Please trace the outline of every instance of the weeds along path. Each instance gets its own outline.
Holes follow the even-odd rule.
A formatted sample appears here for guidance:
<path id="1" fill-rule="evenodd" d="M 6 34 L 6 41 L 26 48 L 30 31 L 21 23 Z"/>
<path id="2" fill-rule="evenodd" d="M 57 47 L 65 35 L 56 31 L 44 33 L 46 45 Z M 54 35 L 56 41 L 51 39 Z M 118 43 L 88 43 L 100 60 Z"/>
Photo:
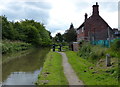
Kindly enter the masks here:
<path id="1" fill-rule="evenodd" d="M 57 52 L 61 54 L 63 59 L 62 63 L 64 71 L 64 73 L 69 83 L 69 85 L 83 85 L 83 82 L 80 80 L 79 80 L 71 66 L 68 62 L 68 59 L 65 53 L 61 52 Z"/>

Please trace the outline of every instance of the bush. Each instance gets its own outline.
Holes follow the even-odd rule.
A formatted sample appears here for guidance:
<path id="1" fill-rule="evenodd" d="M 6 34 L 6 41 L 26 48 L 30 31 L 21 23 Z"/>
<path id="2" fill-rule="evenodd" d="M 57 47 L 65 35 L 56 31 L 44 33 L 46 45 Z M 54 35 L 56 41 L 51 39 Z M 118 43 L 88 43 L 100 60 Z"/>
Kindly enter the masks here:
<path id="1" fill-rule="evenodd" d="M 111 43 L 111 47 L 109 48 L 104 47 L 99 45 L 92 45 L 89 43 L 83 42 L 83 43 L 80 48 L 78 54 L 80 57 L 87 59 L 93 60 L 97 60 L 103 57 L 105 57 L 105 56 L 108 52 L 112 57 L 116 57 L 119 58 L 120 56 L 120 39 L 115 39 L 117 40 L 113 40 L 115 41 Z"/>
<path id="2" fill-rule="evenodd" d="M 87 58 L 90 56 L 91 52 L 91 45 L 88 43 L 83 43 L 83 45 L 81 46 L 79 51 L 78 54 L 80 57 Z"/>
<path id="3" fill-rule="evenodd" d="M 120 53 L 120 39 L 118 39 L 114 40 L 114 41 L 111 45 L 111 49 L 114 51 L 119 51 Z"/>
<path id="4" fill-rule="evenodd" d="M 115 41 L 111 43 L 111 47 L 107 50 L 107 54 L 108 52 L 112 57 L 116 57 L 120 58 L 120 39 L 115 39 L 117 40 L 113 40 Z"/>
<path id="5" fill-rule="evenodd" d="M 85 41 L 80 48 L 78 54 L 79 56 L 83 58 L 92 60 L 96 60 L 100 59 L 100 58 L 105 56 L 106 52 L 106 50 L 107 48 L 97 45 L 94 45 L 94 46 L 89 43 L 85 43 Z"/>
<path id="6" fill-rule="evenodd" d="M 27 43 L 16 41 L 12 42 L 12 41 L 11 41 L 6 40 L 2 41 L 2 54 L 11 53 L 12 52 L 24 50 L 29 49 L 32 45 Z"/>

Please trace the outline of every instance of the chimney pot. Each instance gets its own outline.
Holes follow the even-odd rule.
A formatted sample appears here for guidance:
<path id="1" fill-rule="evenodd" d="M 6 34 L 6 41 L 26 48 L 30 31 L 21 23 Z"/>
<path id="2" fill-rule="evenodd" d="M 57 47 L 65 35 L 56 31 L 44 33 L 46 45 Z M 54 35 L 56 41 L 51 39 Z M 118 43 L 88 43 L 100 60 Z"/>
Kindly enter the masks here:
<path id="1" fill-rule="evenodd" d="M 96 2 L 96 5 L 98 5 L 98 2 Z"/>
<path id="2" fill-rule="evenodd" d="M 88 16 L 86 12 L 85 14 L 85 22 L 87 20 L 87 16 Z"/>

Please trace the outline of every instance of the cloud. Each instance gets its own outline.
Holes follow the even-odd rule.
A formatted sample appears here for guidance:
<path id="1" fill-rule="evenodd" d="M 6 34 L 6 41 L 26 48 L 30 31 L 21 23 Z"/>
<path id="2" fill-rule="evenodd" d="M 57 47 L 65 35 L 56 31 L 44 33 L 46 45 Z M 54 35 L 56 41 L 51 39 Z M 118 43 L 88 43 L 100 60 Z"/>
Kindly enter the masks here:
<path id="1" fill-rule="evenodd" d="M 87 0 L 74 0 L 75 3 L 76 1 L 77 3 L 80 2 L 85 2 L 89 3 L 100 2 L 118 2 L 120 0 L 98 0 L 100 1 L 92 0 L 93 1 Z M 69 1 L 73 1 L 73 0 L 71 0 Z"/>
<path id="2" fill-rule="evenodd" d="M 52 36 L 56 36 L 54 35 L 59 32 L 63 34 L 65 31 L 65 30 L 69 28 L 69 24 L 62 22 L 64 23 L 58 22 L 53 21 L 55 20 L 51 20 L 46 27 L 51 33 L 52 31 Z"/>
<path id="3" fill-rule="evenodd" d="M 51 6 L 49 4 L 51 3 L 47 2 L 43 2 L 42 1 L 38 2 L 25 2 L 25 4 L 27 4 L 29 6 L 33 6 L 38 8 L 47 9 L 51 9 Z"/>
<path id="4" fill-rule="evenodd" d="M 88 13 L 88 17 L 91 16 L 92 12 L 92 7 L 95 3 L 96 5 L 96 0 L 92 0 L 90 3 L 90 0 L 33 0 L 21 0 L 17 2 L 15 1 L 17 0 L 6 0 L 6 2 L 3 0 L 1 0 L 0 7 L 0 12 L 1 12 L 7 16 L 9 20 L 13 20 L 28 19 L 33 19 L 39 22 L 40 22 L 44 23 L 47 29 L 51 32 L 53 36 L 58 32 L 64 33 L 66 29 L 68 29 L 72 21 L 72 24 L 73 22 L 75 28 L 78 28 L 84 21 L 84 14 L 87 13 Z M 118 27 L 118 6 L 118 0 L 99 0 L 98 5 L 99 3 L 99 11 L 101 16 L 112 28 L 117 27 Z"/>
<path id="5" fill-rule="evenodd" d="M 118 27 L 120 30 L 120 2 L 119 0 L 118 7 Z"/>
<path id="6" fill-rule="evenodd" d="M 11 2 L 13 1 L 9 2 L 8 3 L 3 5 L 3 7 L 1 4 L 2 10 L 2 15 L 6 15 L 7 16 L 9 20 L 14 20 L 29 19 L 33 19 L 35 20 L 43 23 L 46 24 L 48 23 L 49 15 L 49 11 L 51 8 L 50 4 L 47 2 L 18 2 L 20 1 L 16 2 Z"/>
<path id="7" fill-rule="evenodd" d="M 113 28 L 118 28 L 118 2 L 100 2 L 100 12 L 99 12 L 102 18 Z"/>
<path id="8" fill-rule="evenodd" d="M 103 11 L 103 9 L 109 12 L 113 12 L 118 11 L 118 2 L 100 2 L 100 5 L 102 6 L 100 6 Z"/>
<path id="9" fill-rule="evenodd" d="M 84 14 L 87 13 L 88 13 L 88 16 L 91 16 L 92 14 L 92 7 L 95 3 L 96 5 L 96 0 L 94 0 L 91 2 L 88 0 L 61 0 L 57 1 L 51 0 L 51 4 L 52 2 L 53 9 L 50 10 L 50 18 L 49 22 L 47 26 L 47 28 L 51 30 L 52 34 L 53 32 L 55 36 L 55 32 L 62 30 L 62 32 L 69 28 L 69 26 L 71 23 L 72 22 L 74 24 L 75 28 L 79 27 L 84 21 Z M 118 12 L 117 7 L 118 9 L 117 5 L 119 3 L 115 0 L 105 0 L 107 1 L 103 0 L 101 0 L 98 2 L 99 6 L 100 14 L 103 19 L 113 28 L 118 26 L 117 19 L 118 19 L 117 10 Z"/>

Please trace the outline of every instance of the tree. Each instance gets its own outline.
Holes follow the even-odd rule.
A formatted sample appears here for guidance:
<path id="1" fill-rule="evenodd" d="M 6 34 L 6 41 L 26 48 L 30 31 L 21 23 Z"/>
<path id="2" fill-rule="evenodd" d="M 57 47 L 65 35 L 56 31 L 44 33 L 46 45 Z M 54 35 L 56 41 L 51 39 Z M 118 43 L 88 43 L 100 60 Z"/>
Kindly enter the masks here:
<path id="1" fill-rule="evenodd" d="M 33 26 L 29 25 L 25 28 L 27 28 L 27 31 L 26 36 L 27 36 L 26 40 L 28 43 L 32 43 L 32 44 L 37 46 L 40 45 L 41 45 L 42 41 L 41 37 L 40 39 L 39 31 Z"/>
<path id="2" fill-rule="evenodd" d="M 8 38 L 9 38 L 9 31 L 10 33 L 9 27 L 9 23 L 7 19 L 7 17 L 3 16 L 2 17 L 2 37 L 3 39 Z"/>
<path id="3" fill-rule="evenodd" d="M 2 37 L 3 39 L 7 38 L 5 39 L 15 40 L 16 39 L 16 35 L 19 35 L 16 33 L 18 33 L 16 29 L 15 30 L 13 26 L 14 24 L 14 23 L 7 20 L 7 17 L 3 16 L 2 17 Z"/>
<path id="4" fill-rule="evenodd" d="M 47 46 L 51 44 L 51 35 L 50 35 L 51 33 L 47 30 L 46 30 L 44 25 L 40 23 L 33 20 L 29 20 L 25 19 L 23 22 L 23 20 L 19 22 L 11 22 L 6 19 L 8 18 L 4 16 L 0 16 L 1 19 L 2 17 L 2 39 L 16 40 L 20 40 L 21 41 L 31 43 L 36 46 Z"/>
<path id="5" fill-rule="evenodd" d="M 55 42 L 63 42 L 63 35 L 62 37 L 61 33 L 57 33 L 55 37 L 54 38 Z"/>
<path id="6" fill-rule="evenodd" d="M 37 44 L 37 45 L 46 46 L 50 44 L 51 42 L 50 36 L 49 32 L 45 29 L 44 25 L 39 23 L 40 22 L 36 22 L 33 20 L 28 20 L 26 19 L 25 21 L 21 21 L 22 26 L 25 31 L 23 32 L 29 32 L 29 28 L 25 26 L 27 26 L 30 25 L 34 27 L 37 31 L 36 33 L 39 34 L 39 40 L 38 38 L 39 43 L 38 45 L 38 41 Z M 29 37 L 29 38 L 27 38 L 27 40 L 32 38 L 33 37 Z M 28 33 L 24 35 L 28 35 L 26 36 L 28 37 L 29 34 Z M 36 42 L 37 41 L 32 40 L 32 41 Z M 34 36 L 35 36 L 35 35 L 34 34 Z"/>
<path id="7" fill-rule="evenodd" d="M 71 22 L 70 28 L 67 30 L 66 31 L 63 36 L 64 36 L 66 42 L 68 42 L 68 43 L 76 41 L 77 37 L 77 34 L 75 29 L 74 28 L 73 24 Z"/>

